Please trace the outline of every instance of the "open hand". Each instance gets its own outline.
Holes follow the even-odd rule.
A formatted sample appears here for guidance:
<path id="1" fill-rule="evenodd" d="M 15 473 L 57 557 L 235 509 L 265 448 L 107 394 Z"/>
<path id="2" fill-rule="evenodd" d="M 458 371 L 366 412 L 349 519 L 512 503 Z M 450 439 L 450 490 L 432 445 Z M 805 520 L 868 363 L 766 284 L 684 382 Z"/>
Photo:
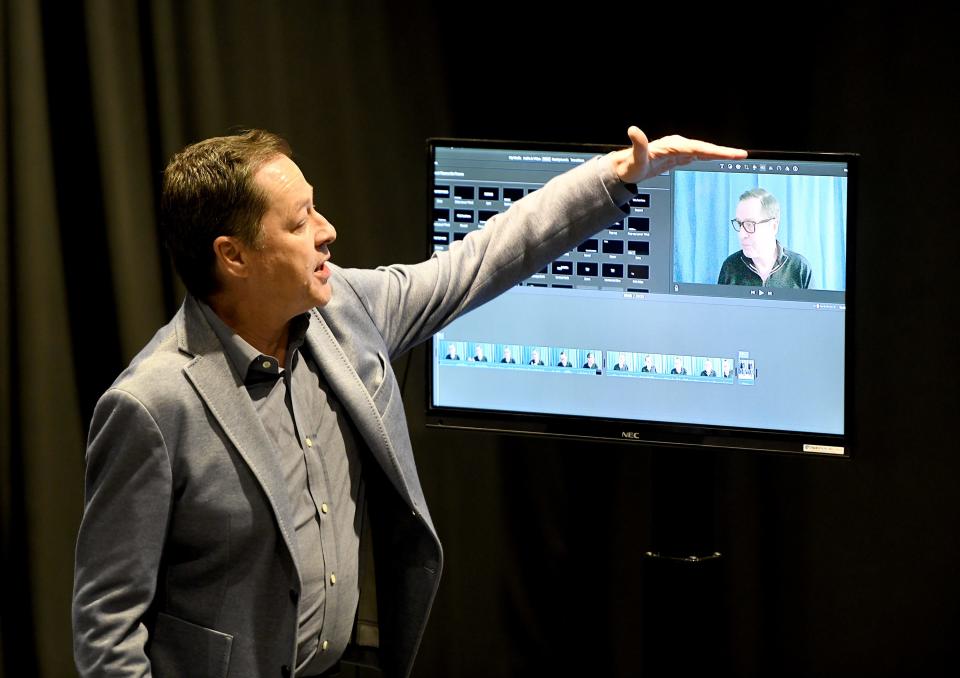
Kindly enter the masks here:
<path id="1" fill-rule="evenodd" d="M 614 170 L 624 183 L 636 183 L 674 168 L 699 159 L 740 159 L 748 156 L 745 150 L 722 146 L 677 135 L 672 135 L 649 142 L 645 134 L 637 126 L 631 126 L 627 132 L 632 144 L 631 148 L 624 149 L 614 154 L 613 162 Z"/>

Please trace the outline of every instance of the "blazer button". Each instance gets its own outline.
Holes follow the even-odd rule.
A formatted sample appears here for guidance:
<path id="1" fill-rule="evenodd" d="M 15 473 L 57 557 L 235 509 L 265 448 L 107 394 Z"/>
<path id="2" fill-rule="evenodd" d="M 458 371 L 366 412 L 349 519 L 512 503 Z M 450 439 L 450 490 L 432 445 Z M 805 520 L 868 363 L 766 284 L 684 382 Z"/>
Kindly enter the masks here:
<path id="1" fill-rule="evenodd" d="M 281 674 L 282 678 L 290 678 L 291 674 L 290 666 L 284 665 L 281 668 Z"/>
<path id="2" fill-rule="evenodd" d="M 290 589 L 289 593 L 291 601 L 295 604 L 298 602 L 299 598 L 299 593 L 298 591 L 294 589 Z"/>

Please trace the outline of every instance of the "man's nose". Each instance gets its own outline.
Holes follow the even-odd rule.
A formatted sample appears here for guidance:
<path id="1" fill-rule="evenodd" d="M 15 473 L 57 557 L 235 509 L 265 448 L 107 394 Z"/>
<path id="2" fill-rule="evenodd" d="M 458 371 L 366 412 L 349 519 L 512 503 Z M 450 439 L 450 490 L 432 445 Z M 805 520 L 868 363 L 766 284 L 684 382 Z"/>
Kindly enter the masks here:
<path id="1" fill-rule="evenodd" d="M 319 218 L 319 222 L 315 234 L 316 247 L 332 244 L 336 239 L 337 234 L 335 227 L 321 215 Z"/>

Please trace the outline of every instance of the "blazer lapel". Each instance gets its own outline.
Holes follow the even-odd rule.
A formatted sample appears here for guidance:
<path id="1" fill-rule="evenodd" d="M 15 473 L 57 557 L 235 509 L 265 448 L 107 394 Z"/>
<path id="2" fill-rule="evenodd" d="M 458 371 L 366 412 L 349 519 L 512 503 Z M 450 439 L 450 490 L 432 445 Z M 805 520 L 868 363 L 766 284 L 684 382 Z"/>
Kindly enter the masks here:
<path id="1" fill-rule="evenodd" d="M 349 414 L 370 450 L 398 492 L 411 503 L 410 486 L 405 478 L 384 424 L 368 391 L 329 327 L 314 308 L 311 314 L 311 321 L 306 338 L 324 378 Z"/>
<path id="2" fill-rule="evenodd" d="M 299 556 L 288 491 L 277 462 L 279 452 L 263 426 L 243 384 L 238 381 L 218 339 L 204 317 L 195 299 L 188 295 L 185 300 L 177 330 L 179 348 L 195 358 L 184 367 L 184 371 L 218 423 L 253 473 L 272 506 L 279 529 L 299 571 Z"/>

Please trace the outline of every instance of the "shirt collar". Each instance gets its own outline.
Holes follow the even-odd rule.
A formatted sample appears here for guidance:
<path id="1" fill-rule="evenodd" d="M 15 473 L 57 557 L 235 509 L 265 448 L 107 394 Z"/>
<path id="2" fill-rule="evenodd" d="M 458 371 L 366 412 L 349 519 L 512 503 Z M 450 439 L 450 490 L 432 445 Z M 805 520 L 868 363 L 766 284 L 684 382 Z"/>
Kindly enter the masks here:
<path id="1" fill-rule="evenodd" d="M 245 384 L 279 378 L 283 370 L 275 357 L 260 353 L 225 323 L 207 303 L 197 300 L 202 312 L 222 345 L 230 363 L 236 374 L 242 378 Z M 305 313 L 293 318 L 290 323 L 288 345 L 288 361 L 292 366 L 295 353 L 303 343 L 309 323 L 309 314 Z"/>
<path id="2" fill-rule="evenodd" d="M 771 274 L 776 271 L 780 269 L 786 262 L 788 258 L 787 251 L 778 240 L 776 241 L 777 247 L 777 259 L 773 268 Z"/>

